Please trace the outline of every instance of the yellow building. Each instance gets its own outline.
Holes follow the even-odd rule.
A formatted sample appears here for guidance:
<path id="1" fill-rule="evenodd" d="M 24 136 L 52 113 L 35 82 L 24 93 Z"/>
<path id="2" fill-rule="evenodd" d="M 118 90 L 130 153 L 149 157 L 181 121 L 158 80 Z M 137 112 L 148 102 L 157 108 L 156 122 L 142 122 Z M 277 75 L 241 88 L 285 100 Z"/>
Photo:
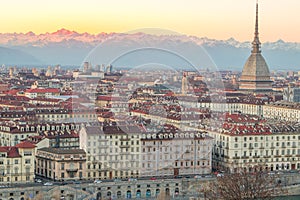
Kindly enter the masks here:
<path id="1" fill-rule="evenodd" d="M 36 174 L 40 176 L 54 180 L 64 181 L 67 180 L 73 180 L 84 179 L 86 176 L 86 154 L 84 150 L 80 149 L 71 149 L 51 148 L 45 147 L 47 148 L 42 148 L 37 150 L 36 161 Z"/>
<path id="2" fill-rule="evenodd" d="M 4 146 L 0 147 L 0 183 L 17 183 L 34 182 L 34 165 L 35 149 L 35 145 L 27 141 L 18 144 L 14 146 Z"/>

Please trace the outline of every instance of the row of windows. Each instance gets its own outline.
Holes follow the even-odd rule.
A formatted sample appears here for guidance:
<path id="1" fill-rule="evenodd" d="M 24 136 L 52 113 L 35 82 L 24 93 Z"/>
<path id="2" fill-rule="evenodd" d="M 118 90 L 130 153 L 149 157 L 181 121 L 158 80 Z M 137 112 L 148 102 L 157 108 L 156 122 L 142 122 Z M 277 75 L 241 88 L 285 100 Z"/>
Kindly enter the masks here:
<path id="1" fill-rule="evenodd" d="M 109 171 L 101 172 L 88 172 L 87 176 L 88 178 L 95 177 L 108 178 L 110 176 L 116 177 L 121 176 L 119 177 L 126 176 L 137 176 L 139 174 L 137 170 L 134 170 L 130 171 L 115 171 L 107 172 Z"/>
<path id="2" fill-rule="evenodd" d="M 115 140 L 114 145 L 129 145 L 129 144 L 133 145 L 137 144 L 135 145 L 139 145 L 139 140 L 134 141 L 134 140 L 129 143 L 128 141 L 124 142 L 126 141 L 122 142 L 124 141 L 116 141 Z M 108 142 L 102 141 L 96 142 L 95 140 L 93 143 L 89 141 L 88 144 L 89 148 L 92 144 L 95 146 L 98 144 L 100 146 L 104 145 L 108 145 Z M 114 142 L 110 141 L 109 145 L 113 145 L 113 143 Z"/>
<path id="3" fill-rule="evenodd" d="M 112 163 L 110 164 L 106 163 L 102 165 L 103 164 L 88 164 L 87 167 L 88 170 L 93 169 L 104 169 L 108 167 L 117 168 L 124 168 L 133 167 L 138 168 L 140 167 L 139 162 L 128 162 L 124 161 L 126 162 L 119 161 L 118 163 Z"/>
<path id="4" fill-rule="evenodd" d="M 156 167 L 163 167 L 167 165 L 167 163 L 157 163 L 150 162 L 146 163 L 142 163 L 142 168 L 148 167 L 146 168 L 152 168 L 154 169 Z M 194 166 L 194 161 L 176 161 L 175 163 L 175 167 L 190 167 Z M 196 164 L 198 166 L 210 166 L 210 161 L 197 161 Z M 173 163 L 174 162 L 170 163 L 168 163 L 172 165 Z M 159 166 L 156 166 L 157 165 Z"/>
<path id="5" fill-rule="evenodd" d="M 264 136 L 258 137 L 236 137 L 235 136 L 234 141 L 237 142 L 241 139 L 243 138 L 244 141 L 251 140 L 249 141 L 253 140 L 258 141 L 259 139 L 262 140 L 266 141 L 273 140 L 278 140 L 276 141 L 283 140 L 288 140 L 295 139 L 293 140 L 297 139 L 300 140 L 300 136 L 298 136 L 296 137 L 295 135 L 291 136 L 287 136 L 281 135 L 283 136 L 268 136 L 262 137 Z M 229 141 L 229 138 L 231 137 L 220 135 L 219 138 L 220 141 Z"/>
<path id="6" fill-rule="evenodd" d="M 136 151 L 134 151 L 134 147 L 130 147 L 132 148 L 120 148 L 120 151 L 118 150 L 119 148 L 114 148 L 116 149 L 110 148 L 108 153 L 108 149 L 100 149 L 96 148 L 92 149 L 88 148 L 87 151 L 88 154 L 100 154 L 115 153 L 132 153 L 139 152 L 139 147 L 135 147 Z M 114 150 L 116 151 L 113 151 Z M 130 150 L 132 151 L 129 151 Z"/>
<path id="7" fill-rule="evenodd" d="M 280 142 L 276 142 L 275 145 L 276 143 L 276 147 L 280 147 L 280 146 L 284 148 L 285 147 L 289 147 L 291 146 L 296 147 L 296 142 L 281 142 L 281 145 Z M 260 144 L 260 147 L 264 147 L 264 146 L 268 147 L 269 145 L 270 144 L 271 147 L 274 147 L 274 143 L 272 141 L 271 143 L 264 143 L 266 144 L 262 143 L 254 143 L 254 147 L 258 147 L 259 145 Z M 253 143 L 245 143 L 244 142 L 243 147 L 247 148 L 245 147 L 249 146 L 250 148 L 253 147 Z M 240 145 L 236 143 L 235 145 L 234 143 L 234 148 L 238 148 L 239 146 Z M 300 142 L 298 142 L 298 147 L 300 144 Z"/>
<path id="8" fill-rule="evenodd" d="M 110 135 L 100 135 L 98 136 L 88 136 L 88 140 L 101 139 L 129 139 L 129 138 L 133 139 L 135 138 L 139 138 L 139 135 L 131 135 L 131 138 L 130 135 L 124 136 L 126 137 L 119 135 L 114 135 L 116 136 Z"/>

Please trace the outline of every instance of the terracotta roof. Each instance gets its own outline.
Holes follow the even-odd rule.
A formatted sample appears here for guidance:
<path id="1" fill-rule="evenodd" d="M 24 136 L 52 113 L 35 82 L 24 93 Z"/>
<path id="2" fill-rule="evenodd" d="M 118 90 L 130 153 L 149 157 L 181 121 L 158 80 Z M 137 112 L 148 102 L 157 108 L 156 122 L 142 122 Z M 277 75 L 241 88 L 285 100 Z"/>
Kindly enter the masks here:
<path id="1" fill-rule="evenodd" d="M 20 155 L 17 147 L 3 146 L 1 147 L 0 148 L 0 152 L 6 152 L 7 154 L 7 158 L 14 158 L 21 157 L 21 155 Z"/>
<path id="2" fill-rule="evenodd" d="M 36 146 L 35 145 L 28 141 L 24 141 L 16 145 L 17 148 L 35 148 Z"/>
<path id="3" fill-rule="evenodd" d="M 20 155 L 17 147 L 11 147 L 9 151 L 8 150 L 8 154 L 7 157 L 10 158 L 14 158 L 21 157 L 21 155 Z"/>
<path id="4" fill-rule="evenodd" d="M 41 88 L 38 88 L 34 89 L 28 89 L 24 92 L 29 93 L 60 93 L 60 90 L 56 88 L 47 88 L 45 89 Z"/>

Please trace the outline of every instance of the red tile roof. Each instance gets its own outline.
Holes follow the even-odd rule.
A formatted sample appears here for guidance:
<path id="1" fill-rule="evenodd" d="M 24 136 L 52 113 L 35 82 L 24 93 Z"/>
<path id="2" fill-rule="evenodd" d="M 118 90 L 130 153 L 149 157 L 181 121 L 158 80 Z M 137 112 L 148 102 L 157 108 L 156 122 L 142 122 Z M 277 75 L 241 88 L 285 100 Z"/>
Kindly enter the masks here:
<path id="1" fill-rule="evenodd" d="M 11 147 L 8 152 L 7 157 L 10 158 L 14 158 L 21 157 L 21 155 L 19 153 L 18 148 L 14 147 Z"/>
<path id="2" fill-rule="evenodd" d="M 42 88 L 38 88 L 34 89 L 28 89 L 24 92 L 29 93 L 60 93 L 60 90 L 56 88 L 44 88 L 46 89 Z"/>
<path id="3" fill-rule="evenodd" d="M 7 158 L 14 158 L 21 157 L 21 155 L 19 153 L 18 148 L 15 147 L 3 146 L 1 147 L 0 148 L 0 152 L 6 152 L 7 154 Z"/>
<path id="4" fill-rule="evenodd" d="M 17 148 L 35 148 L 36 146 L 35 145 L 28 141 L 24 141 L 16 145 Z"/>

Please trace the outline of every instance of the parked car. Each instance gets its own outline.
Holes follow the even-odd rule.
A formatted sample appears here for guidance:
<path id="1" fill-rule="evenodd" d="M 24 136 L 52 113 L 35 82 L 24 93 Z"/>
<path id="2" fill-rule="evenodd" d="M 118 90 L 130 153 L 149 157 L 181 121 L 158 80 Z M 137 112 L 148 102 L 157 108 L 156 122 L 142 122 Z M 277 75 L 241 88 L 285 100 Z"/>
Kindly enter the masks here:
<path id="1" fill-rule="evenodd" d="M 123 180 L 119 179 L 114 179 L 114 182 L 121 182 Z"/>
<path id="2" fill-rule="evenodd" d="M 46 182 L 45 184 L 44 182 L 44 186 L 52 186 L 54 184 L 50 182 Z"/>
<path id="3" fill-rule="evenodd" d="M 137 179 L 135 178 L 129 178 L 128 181 L 130 182 L 137 181 Z"/>
<path id="4" fill-rule="evenodd" d="M 195 175 L 194 178 L 197 179 L 201 179 L 203 177 L 200 175 Z"/>
<path id="5" fill-rule="evenodd" d="M 35 182 L 40 183 L 42 183 L 42 180 L 40 179 L 35 179 Z"/>
<path id="6" fill-rule="evenodd" d="M 94 183 L 99 184 L 103 182 L 100 180 L 95 180 Z"/>
<path id="7" fill-rule="evenodd" d="M 220 173 L 216 175 L 218 176 L 216 177 L 223 177 L 225 175 L 221 173 Z"/>
<path id="8" fill-rule="evenodd" d="M 151 177 L 150 180 L 156 180 L 156 178 L 155 177 Z"/>

